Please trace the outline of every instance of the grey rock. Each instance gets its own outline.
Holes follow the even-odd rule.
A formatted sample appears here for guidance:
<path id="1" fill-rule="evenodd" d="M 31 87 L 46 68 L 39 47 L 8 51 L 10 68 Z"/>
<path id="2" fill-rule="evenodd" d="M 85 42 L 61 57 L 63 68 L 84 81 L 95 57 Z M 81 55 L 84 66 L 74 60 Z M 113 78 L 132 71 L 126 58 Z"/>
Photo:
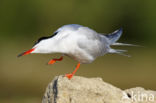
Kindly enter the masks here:
<path id="1" fill-rule="evenodd" d="M 100 78 L 88 78 L 77 76 L 75 76 L 70 80 L 67 78 L 63 76 L 58 76 L 54 78 L 54 79 L 48 86 L 45 93 L 43 98 L 42 103 L 156 103 L 156 92 L 154 91 L 149 91 L 151 90 L 146 91 L 145 89 L 141 88 L 135 88 L 124 90 L 122 90 L 110 84 L 105 82 Z M 133 97 L 137 97 L 134 95 L 138 93 L 139 96 L 141 93 L 150 94 L 147 96 L 153 95 L 154 97 L 155 98 L 151 101 L 146 101 L 144 98 L 144 101 L 136 101 L 131 99 L 136 99 Z M 139 94 L 138 92 L 139 90 Z"/>

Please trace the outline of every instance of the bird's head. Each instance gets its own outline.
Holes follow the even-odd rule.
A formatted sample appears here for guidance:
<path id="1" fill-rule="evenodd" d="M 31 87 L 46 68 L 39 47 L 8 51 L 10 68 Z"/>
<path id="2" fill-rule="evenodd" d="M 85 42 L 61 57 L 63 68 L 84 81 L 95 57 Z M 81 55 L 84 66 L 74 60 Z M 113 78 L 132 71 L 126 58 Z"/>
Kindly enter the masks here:
<path id="1" fill-rule="evenodd" d="M 55 33 L 51 36 L 47 37 L 42 37 L 37 40 L 34 45 L 33 48 L 18 55 L 17 57 L 19 57 L 33 53 L 50 53 L 50 48 L 51 50 L 50 46 L 54 40 L 51 39 L 59 32 L 53 32 Z"/>
<path id="2" fill-rule="evenodd" d="M 64 43 L 67 42 L 64 40 L 68 40 L 64 38 L 67 38 L 72 31 L 74 31 L 78 30 L 79 27 L 83 27 L 81 25 L 75 24 L 68 24 L 70 25 L 65 25 L 56 30 L 53 35 L 47 37 L 43 37 L 39 38 L 35 44 L 32 49 L 29 50 L 18 55 L 18 57 L 26 55 L 33 53 L 57 53 L 61 52 L 59 53 L 64 53 L 66 50 L 65 51 L 66 47 L 64 47 Z"/>

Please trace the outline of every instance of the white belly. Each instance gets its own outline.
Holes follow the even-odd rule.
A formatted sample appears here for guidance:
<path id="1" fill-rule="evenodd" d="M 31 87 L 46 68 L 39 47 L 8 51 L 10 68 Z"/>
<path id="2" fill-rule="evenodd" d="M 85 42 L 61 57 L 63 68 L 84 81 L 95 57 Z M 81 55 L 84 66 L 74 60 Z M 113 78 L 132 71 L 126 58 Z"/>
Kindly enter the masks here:
<path id="1" fill-rule="evenodd" d="M 77 61 L 81 63 L 89 63 L 93 62 L 95 58 L 94 58 L 90 55 L 86 53 L 82 52 L 78 52 L 78 51 L 74 53 L 65 54 L 68 56 Z"/>

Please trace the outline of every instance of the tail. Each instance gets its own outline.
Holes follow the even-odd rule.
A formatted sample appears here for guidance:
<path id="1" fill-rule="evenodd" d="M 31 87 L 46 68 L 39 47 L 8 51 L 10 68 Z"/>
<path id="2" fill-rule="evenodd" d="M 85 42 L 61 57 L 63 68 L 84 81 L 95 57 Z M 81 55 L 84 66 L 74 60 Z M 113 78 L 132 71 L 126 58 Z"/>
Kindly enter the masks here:
<path id="1" fill-rule="evenodd" d="M 112 33 L 105 35 L 108 39 L 109 40 L 109 44 L 111 45 L 118 46 L 138 46 L 136 45 L 123 43 L 119 43 L 117 42 L 121 36 L 123 31 L 123 29 L 121 28 L 117 30 Z M 109 53 L 116 53 L 121 55 L 130 57 L 131 56 L 123 53 L 127 52 L 127 50 L 119 50 L 110 48 L 109 51 Z"/>
<path id="2" fill-rule="evenodd" d="M 127 50 L 123 50 L 115 49 L 110 48 L 108 52 L 111 53 L 116 53 L 123 56 L 131 57 L 131 56 L 127 54 L 123 54 L 128 51 Z"/>

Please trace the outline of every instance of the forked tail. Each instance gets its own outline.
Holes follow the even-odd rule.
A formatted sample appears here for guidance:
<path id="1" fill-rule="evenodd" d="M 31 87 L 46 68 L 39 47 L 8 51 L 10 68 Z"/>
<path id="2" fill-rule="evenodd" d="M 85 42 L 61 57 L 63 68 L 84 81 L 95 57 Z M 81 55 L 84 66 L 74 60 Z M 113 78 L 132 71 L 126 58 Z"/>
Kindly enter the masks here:
<path id="1" fill-rule="evenodd" d="M 123 43 L 119 43 L 117 42 L 121 36 L 123 31 L 121 27 L 120 29 L 117 30 L 112 33 L 105 35 L 107 37 L 109 41 L 109 45 L 118 46 L 138 46 L 136 45 Z M 110 48 L 109 51 L 109 53 L 116 53 L 121 55 L 130 57 L 131 56 L 123 53 L 127 52 L 127 50 L 122 50 L 114 49 Z"/>
<path id="2" fill-rule="evenodd" d="M 132 57 L 129 55 L 124 53 L 128 51 L 127 50 L 123 50 L 115 49 L 110 48 L 109 51 L 109 53 L 116 53 L 123 56 Z"/>

